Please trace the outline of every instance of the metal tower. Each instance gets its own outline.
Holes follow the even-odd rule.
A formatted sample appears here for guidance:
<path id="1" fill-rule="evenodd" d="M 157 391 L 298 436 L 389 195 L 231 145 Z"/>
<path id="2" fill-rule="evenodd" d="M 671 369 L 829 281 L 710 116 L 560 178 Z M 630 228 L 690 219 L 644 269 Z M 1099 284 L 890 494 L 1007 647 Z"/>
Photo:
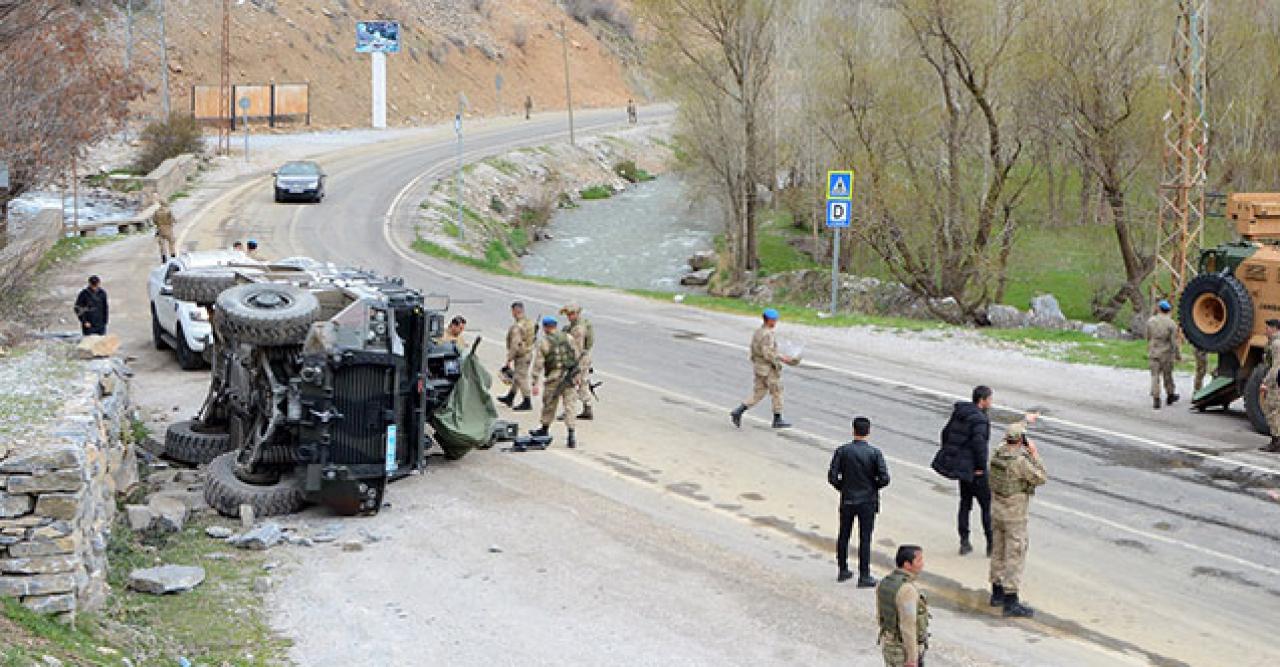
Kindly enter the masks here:
<path id="1" fill-rule="evenodd" d="M 1164 118 L 1163 176 L 1159 188 L 1159 222 L 1156 271 L 1167 276 L 1156 275 L 1151 287 L 1171 298 L 1176 298 L 1196 270 L 1196 262 L 1203 238 L 1208 156 L 1208 124 L 1206 112 L 1206 61 L 1208 0 L 1178 0 L 1179 11 L 1169 62 L 1169 81 L 1170 107 Z"/>
<path id="2" fill-rule="evenodd" d="M 222 0 L 222 19 L 220 57 L 219 104 L 218 137 L 217 154 L 226 156 L 230 153 L 231 113 L 232 106 L 230 76 L 231 76 L 230 49 L 230 0 Z"/>

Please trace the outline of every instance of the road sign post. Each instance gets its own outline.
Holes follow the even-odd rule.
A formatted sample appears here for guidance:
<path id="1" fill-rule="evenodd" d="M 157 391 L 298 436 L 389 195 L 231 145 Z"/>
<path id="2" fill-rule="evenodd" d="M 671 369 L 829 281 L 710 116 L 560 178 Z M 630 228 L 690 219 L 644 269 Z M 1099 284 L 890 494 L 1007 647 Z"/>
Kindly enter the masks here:
<path id="1" fill-rule="evenodd" d="M 248 111 L 251 105 L 251 100 L 247 97 L 241 97 L 238 103 L 244 118 L 243 122 L 245 133 L 244 137 L 245 139 L 244 158 L 246 162 L 249 160 L 249 134 Z"/>
<path id="2" fill-rule="evenodd" d="M 376 129 L 386 129 L 387 82 L 386 71 L 386 54 L 400 52 L 400 22 L 380 20 L 378 21 L 359 21 L 356 25 L 356 53 L 371 53 L 371 126 Z"/>
<path id="3" fill-rule="evenodd" d="M 838 301 L 839 260 L 841 228 L 849 227 L 851 218 L 851 204 L 853 188 L 853 172 L 849 170 L 828 171 L 828 182 L 826 202 L 826 226 L 834 230 L 832 249 L 831 294 L 830 313 L 833 317 L 837 313 Z"/>

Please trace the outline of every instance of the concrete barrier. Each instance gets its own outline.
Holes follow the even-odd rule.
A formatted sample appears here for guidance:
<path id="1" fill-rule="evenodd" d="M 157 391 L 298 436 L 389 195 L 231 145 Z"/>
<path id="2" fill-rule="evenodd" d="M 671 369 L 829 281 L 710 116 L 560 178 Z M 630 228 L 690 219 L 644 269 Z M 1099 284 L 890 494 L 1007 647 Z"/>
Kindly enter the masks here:
<path id="1" fill-rule="evenodd" d="M 114 228 L 118 234 L 125 234 L 135 232 L 141 232 L 152 226 L 154 222 L 154 217 L 159 208 L 158 204 L 152 204 L 129 218 L 84 223 L 80 223 L 78 235 L 82 237 L 97 236 L 104 228 Z"/>
<path id="2" fill-rule="evenodd" d="M 199 165 L 197 158 L 191 154 L 184 154 L 166 160 L 146 176 L 138 177 L 137 181 L 141 184 L 141 190 L 145 195 L 158 194 L 167 201 L 176 193 L 182 191 L 186 186 L 187 180 L 197 172 Z"/>

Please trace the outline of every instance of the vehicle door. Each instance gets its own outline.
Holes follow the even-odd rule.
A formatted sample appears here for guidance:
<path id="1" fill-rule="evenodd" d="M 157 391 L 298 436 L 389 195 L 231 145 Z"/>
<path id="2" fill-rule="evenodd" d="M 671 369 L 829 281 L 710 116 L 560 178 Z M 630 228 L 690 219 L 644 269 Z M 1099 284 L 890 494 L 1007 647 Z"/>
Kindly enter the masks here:
<path id="1" fill-rule="evenodd" d="M 172 335 L 176 335 L 176 331 L 179 318 L 178 307 L 178 301 L 170 294 L 163 293 L 171 290 L 172 282 L 172 276 L 182 269 L 181 262 L 171 259 L 163 275 L 163 287 L 171 289 L 159 290 L 155 299 L 155 306 L 157 317 L 163 329 Z"/>

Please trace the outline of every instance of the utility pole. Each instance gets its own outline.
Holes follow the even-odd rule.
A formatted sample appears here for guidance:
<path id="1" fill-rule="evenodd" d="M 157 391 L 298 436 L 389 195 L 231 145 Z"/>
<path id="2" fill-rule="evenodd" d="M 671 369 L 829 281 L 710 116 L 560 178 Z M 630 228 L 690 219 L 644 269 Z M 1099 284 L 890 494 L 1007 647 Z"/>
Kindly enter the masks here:
<path id="1" fill-rule="evenodd" d="M 159 0 L 158 14 L 159 30 L 159 41 L 161 76 L 161 100 L 163 121 L 167 122 L 171 114 L 170 101 L 169 70 L 167 56 L 167 45 L 165 23 L 166 4 L 164 0 Z"/>
<path id="2" fill-rule="evenodd" d="M 222 155 L 230 155 L 230 136 L 232 124 L 232 107 L 230 77 L 230 0 L 222 0 L 222 22 L 220 40 L 219 81 L 219 104 L 218 137 L 217 154 Z"/>
<path id="3" fill-rule="evenodd" d="M 133 0 L 127 0 L 126 8 L 127 22 L 126 48 L 124 64 L 125 73 L 129 73 L 131 69 L 134 43 L 134 25 Z"/>
<path id="4" fill-rule="evenodd" d="M 566 26 L 564 20 L 560 21 L 560 35 L 562 39 L 562 47 L 564 64 L 566 95 L 568 115 L 570 140 L 571 145 L 577 146 L 574 132 L 573 109 L 571 90 Z"/>

